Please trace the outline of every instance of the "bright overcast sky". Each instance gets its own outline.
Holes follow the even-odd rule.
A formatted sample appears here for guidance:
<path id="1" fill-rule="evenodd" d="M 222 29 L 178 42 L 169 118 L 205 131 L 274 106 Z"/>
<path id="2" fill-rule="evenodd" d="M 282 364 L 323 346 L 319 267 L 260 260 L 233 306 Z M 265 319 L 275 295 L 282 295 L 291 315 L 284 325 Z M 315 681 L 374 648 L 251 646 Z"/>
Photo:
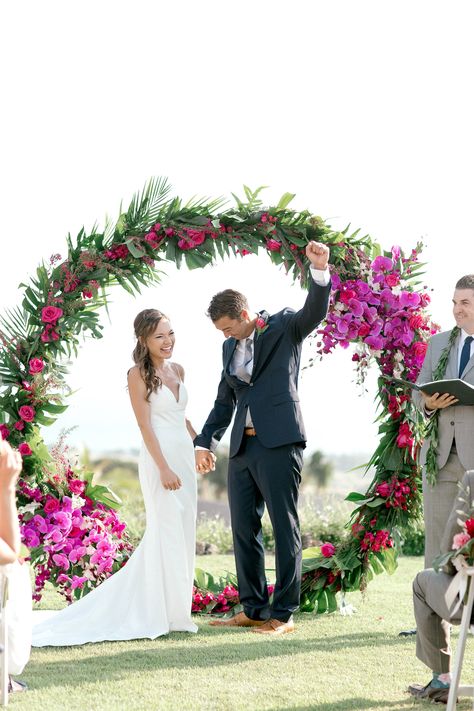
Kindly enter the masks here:
<path id="1" fill-rule="evenodd" d="M 167 175 L 179 195 L 219 196 L 241 191 L 241 185 L 269 185 L 265 200 L 274 203 L 285 190 L 297 193 L 294 208 L 307 208 L 341 228 L 350 221 L 389 249 L 395 243 L 409 250 L 421 237 L 425 241 L 426 281 L 434 288 L 432 315 L 445 329 L 452 325 L 450 305 L 454 283 L 460 275 L 474 271 L 474 249 L 472 245 L 473 139 L 471 2 L 403 1 L 293 2 L 242 0 L 238 3 L 84 0 L 80 3 L 31 1 L 1 4 L 0 17 L 3 112 L 1 118 L 1 247 L 0 276 L 2 309 L 20 302 L 18 287 L 53 252 L 65 253 L 65 234 L 118 214 L 119 206 L 152 175 Z M 111 319 L 102 342 L 88 342 L 72 368 L 70 384 L 77 391 L 60 426 L 79 426 L 70 439 L 95 451 L 138 446 L 139 436 L 125 392 L 125 374 L 131 363 L 133 317 L 143 307 L 159 307 L 171 316 L 177 335 L 176 360 L 185 366 L 190 397 L 189 415 L 199 430 L 211 406 L 220 372 L 221 337 L 203 314 L 215 291 L 231 286 L 245 292 L 256 309 L 276 310 L 286 305 L 301 306 L 305 295 L 260 255 L 197 272 L 169 270 L 160 287 L 151 289 L 135 300 L 118 290 L 112 291 Z M 348 352 L 340 352 L 303 374 L 300 387 L 310 449 L 347 453 L 372 451 L 376 444 L 373 403 L 375 378 L 371 379 L 369 395 L 359 397 Z M 49 441 L 59 430 L 59 424 L 44 434 Z"/>

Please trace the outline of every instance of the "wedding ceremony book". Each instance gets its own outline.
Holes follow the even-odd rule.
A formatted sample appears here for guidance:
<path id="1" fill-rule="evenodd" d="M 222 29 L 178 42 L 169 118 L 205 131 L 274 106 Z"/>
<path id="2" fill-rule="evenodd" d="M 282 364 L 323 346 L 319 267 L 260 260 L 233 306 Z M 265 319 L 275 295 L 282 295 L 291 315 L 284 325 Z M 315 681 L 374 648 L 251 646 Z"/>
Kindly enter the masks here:
<path id="1" fill-rule="evenodd" d="M 458 399 L 458 404 L 465 405 L 474 405 L 474 386 L 460 379 L 446 379 L 417 384 L 403 379 L 387 376 L 382 376 L 387 380 L 425 393 L 431 395 L 435 393 L 452 395 Z"/>

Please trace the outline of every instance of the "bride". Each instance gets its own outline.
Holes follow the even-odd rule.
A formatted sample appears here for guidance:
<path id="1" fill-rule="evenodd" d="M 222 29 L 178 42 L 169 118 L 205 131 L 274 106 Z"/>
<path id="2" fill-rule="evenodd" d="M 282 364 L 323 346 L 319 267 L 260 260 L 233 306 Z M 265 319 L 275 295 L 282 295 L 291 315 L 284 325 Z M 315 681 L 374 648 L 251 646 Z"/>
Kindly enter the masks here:
<path id="1" fill-rule="evenodd" d="M 168 318 L 157 309 L 146 309 L 138 314 L 134 322 L 137 343 L 133 353 L 135 365 L 128 373 L 128 383 L 131 402 L 143 439 L 139 462 L 139 477 L 146 510 L 146 528 L 143 538 L 126 565 L 79 601 L 43 620 L 33 627 L 33 646 L 64 646 L 111 640 L 126 640 L 138 638 L 155 638 L 173 631 L 197 632 L 197 627 L 190 618 L 194 570 L 196 508 L 196 478 L 192 440 L 197 435 L 185 415 L 187 395 L 184 385 L 184 371 L 180 365 L 170 362 L 176 338 Z"/>

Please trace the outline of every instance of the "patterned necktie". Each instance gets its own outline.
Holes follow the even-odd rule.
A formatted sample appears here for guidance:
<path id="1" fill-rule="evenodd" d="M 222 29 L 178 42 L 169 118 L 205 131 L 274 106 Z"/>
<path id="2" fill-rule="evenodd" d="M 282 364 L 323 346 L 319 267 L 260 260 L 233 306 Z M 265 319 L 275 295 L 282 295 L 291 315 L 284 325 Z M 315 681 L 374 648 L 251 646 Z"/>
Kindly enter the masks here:
<path id="1" fill-rule="evenodd" d="M 471 343 L 473 340 L 473 336 L 468 336 L 465 340 L 461 353 L 460 363 L 459 368 L 459 379 L 461 376 L 470 359 Z"/>
<path id="2" fill-rule="evenodd" d="M 235 370 L 235 374 L 242 380 L 248 383 L 251 378 L 251 374 L 249 366 L 253 359 L 253 338 L 247 338 L 245 342 L 245 349 L 243 361 L 239 364 Z"/>

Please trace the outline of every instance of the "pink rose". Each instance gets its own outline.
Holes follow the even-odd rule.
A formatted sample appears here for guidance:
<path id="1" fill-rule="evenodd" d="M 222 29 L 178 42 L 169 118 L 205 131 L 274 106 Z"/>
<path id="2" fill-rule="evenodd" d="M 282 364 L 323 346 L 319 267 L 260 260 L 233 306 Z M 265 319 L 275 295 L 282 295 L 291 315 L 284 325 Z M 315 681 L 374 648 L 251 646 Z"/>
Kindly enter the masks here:
<path id="1" fill-rule="evenodd" d="M 22 456 L 28 456 L 32 454 L 32 450 L 26 442 L 24 442 L 19 445 L 18 450 Z"/>
<path id="2" fill-rule="evenodd" d="M 387 482 L 382 482 L 382 483 L 376 486 L 375 491 L 381 496 L 385 498 L 389 496 L 391 491 L 390 486 Z"/>
<path id="3" fill-rule="evenodd" d="M 394 287 L 398 285 L 400 281 L 399 276 L 395 274 L 388 274 L 385 279 L 386 283 L 389 287 Z"/>
<path id="4" fill-rule="evenodd" d="M 261 317 L 258 317 L 256 321 L 256 328 L 260 330 L 260 329 L 264 328 L 265 324 L 265 320 Z"/>
<path id="5" fill-rule="evenodd" d="M 55 512 L 59 509 L 60 505 L 58 500 L 54 497 L 49 497 L 44 507 L 45 512 L 47 513 L 51 513 Z"/>
<path id="6" fill-rule="evenodd" d="M 270 252 L 271 251 L 278 252 L 282 249 L 282 244 L 278 241 L 272 238 L 270 238 L 266 240 L 266 245 Z"/>
<path id="7" fill-rule="evenodd" d="M 358 336 L 362 338 L 364 338 L 369 335 L 370 331 L 370 326 L 366 323 L 361 323 L 358 330 Z"/>
<path id="8" fill-rule="evenodd" d="M 69 488 L 72 493 L 77 495 L 81 495 L 84 491 L 86 487 L 86 483 L 82 480 L 78 479 L 72 479 L 69 483 Z"/>
<path id="9" fill-rule="evenodd" d="M 415 356 L 419 358 L 424 358 L 428 346 L 426 342 L 415 342 L 413 345 L 412 349 Z"/>
<path id="10" fill-rule="evenodd" d="M 29 362 L 29 373 L 33 375 L 42 372 L 44 368 L 44 363 L 42 359 L 40 358 L 32 358 Z"/>
<path id="11" fill-rule="evenodd" d="M 24 429 L 25 425 L 25 424 L 21 419 L 14 424 L 15 429 L 19 431 L 21 431 Z"/>
<path id="12" fill-rule="evenodd" d="M 329 543 L 324 543 L 321 547 L 321 553 L 324 557 L 329 558 L 333 556 L 336 550 L 335 546 L 331 543 L 327 542 Z"/>
<path id="13" fill-rule="evenodd" d="M 62 309 L 52 306 L 48 306 L 42 308 L 41 315 L 41 319 L 43 323 L 48 323 L 54 325 L 56 324 L 58 320 L 63 314 Z"/>
<path id="14" fill-rule="evenodd" d="M 4 424 L 0 424 L 0 434 L 3 440 L 6 440 L 8 437 L 10 433 L 10 431 L 8 427 Z"/>
<path id="15" fill-rule="evenodd" d="M 33 407 L 26 405 L 24 405 L 19 408 L 19 414 L 20 418 L 26 422 L 32 422 L 34 419 L 36 413 Z"/>
<path id="16" fill-rule="evenodd" d="M 470 541 L 472 539 L 471 538 L 468 533 L 466 533 L 462 532 L 462 533 L 455 534 L 453 538 L 452 549 L 456 550 L 460 548 Z"/>

